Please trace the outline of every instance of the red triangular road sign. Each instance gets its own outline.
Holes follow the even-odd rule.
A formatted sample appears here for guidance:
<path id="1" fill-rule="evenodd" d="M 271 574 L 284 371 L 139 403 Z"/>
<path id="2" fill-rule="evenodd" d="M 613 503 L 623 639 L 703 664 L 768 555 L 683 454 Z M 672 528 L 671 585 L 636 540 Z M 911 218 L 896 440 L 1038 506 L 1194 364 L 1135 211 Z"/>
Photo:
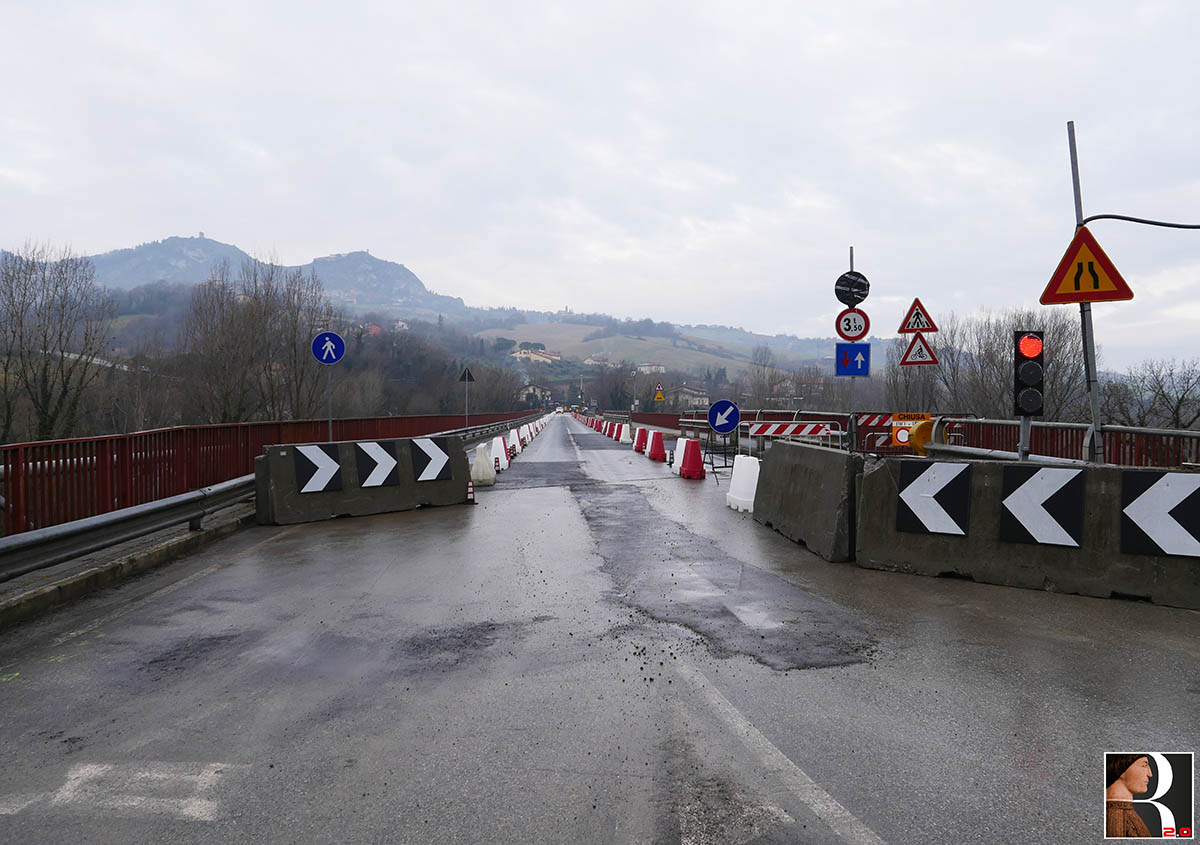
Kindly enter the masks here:
<path id="1" fill-rule="evenodd" d="M 913 338 L 900 362 L 900 365 L 933 365 L 938 364 L 938 360 L 921 333 L 916 333 Z"/>
<path id="2" fill-rule="evenodd" d="M 913 302 L 908 311 L 898 331 L 900 333 L 935 332 L 939 331 L 936 326 L 918 298 L 914 298 Z"/>
<path id="3" fill-rule="evenodd" d="M 664 390 L 663 386 L 661 382 L 658 382 L 655 387 L 655 389 L 656 393 L 660 393 Z"/>
<path id="4" fill-rule="evenodd" d="M 1081 225 L 1040 298 L 1042 304 L 1061 304 L 1128 300 L 1133 298 L 1134 294 L 1086 226 Z"/>

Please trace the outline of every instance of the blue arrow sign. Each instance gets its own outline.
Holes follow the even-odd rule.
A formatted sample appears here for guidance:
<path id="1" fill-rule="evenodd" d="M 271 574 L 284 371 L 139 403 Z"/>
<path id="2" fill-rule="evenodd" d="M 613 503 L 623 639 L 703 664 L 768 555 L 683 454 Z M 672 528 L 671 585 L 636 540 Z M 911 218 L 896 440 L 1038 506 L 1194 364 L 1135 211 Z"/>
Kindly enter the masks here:
<path id="1" fill-rule="evenodd" d="M 870 376 L 870 343 L 836 343 L 835 348 L 835 376 Z"/>
<path id="2" fill-rule="evenodd" d="M 728 400 L 719 400 L 711 405 L 708 414 L 708 422 L 711 429 L 720 434 L 727 434 L 736 429 L 740 421 L 740 411 L 734 403 Z"/>
<path id="3" fill-rule="evenodd" d="M 312 342 L 311 350 L 314 357 L 321 364 L 330 365 L 338 363 L 345 354 L 345 342 L 340 335 L 332 331 L 325 331 L 318 334 Z"/>

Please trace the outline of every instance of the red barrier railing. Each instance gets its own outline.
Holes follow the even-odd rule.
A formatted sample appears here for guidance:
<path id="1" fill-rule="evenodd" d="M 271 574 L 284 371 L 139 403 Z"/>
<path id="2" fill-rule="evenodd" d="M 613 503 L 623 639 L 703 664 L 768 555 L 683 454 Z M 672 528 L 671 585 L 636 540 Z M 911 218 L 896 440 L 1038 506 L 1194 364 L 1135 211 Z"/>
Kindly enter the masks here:
<path id="1" fill-rule="evenodd" d="M 678 430 L 680 419 L 680 413 L 672 413 L 635 412 L 631 414 L 631 423 L 663 428 L 675 429 Z"/>
<path id="2" fill-rule="evenodd" d="M 326 441 L 329 427 L 326 419 L 179 427 L 120 435 L 37 442 L 0 446 L 0 536 L 59 524 L 165 498 L 252 473 L 254 459 L 266 445 Z M 405 438 L 466 427 L 463 415 L 425 415 L 333 420 L 333 441 Z M 470 414 L 471 425 L 486 425 L 529 416 L 529 411 Z"/>

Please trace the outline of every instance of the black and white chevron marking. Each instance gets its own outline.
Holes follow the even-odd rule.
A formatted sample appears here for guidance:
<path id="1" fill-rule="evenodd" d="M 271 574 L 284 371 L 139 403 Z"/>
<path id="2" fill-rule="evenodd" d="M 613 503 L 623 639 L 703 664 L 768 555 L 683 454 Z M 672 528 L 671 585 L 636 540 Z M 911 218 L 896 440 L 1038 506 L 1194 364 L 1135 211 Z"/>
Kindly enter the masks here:
<path id="1" fill-rule="evenodd" d="M 411 453 L 414 471 L 414 479 L 418 482 L 448 480 L 452 478 L 452 468 L 449 458 L 447 438 L 415 438 L 410 441 Z"/>
<path id="2" fill-rule="evenodd" d="M 398 485 L 400 480 L 394 444 L 390 442 L 367 441 L 355 443 L 356 460 L 360 487 L 367 488 Z"/>
<path id="3" fill-rule="evenodd" d="M 1002 505 L 999 523 L 999 538 L 1005 541 L 1073 547 L 1080 547 L 1082 539 L 1083 515 L 1084 474 L 1081 469 L 1030 466 L 1004 466 L 1002 477 Z"/>
<path id="4" fill-rule="evenodd" d="M 966 463 L 915 461 L 901 461 L 896 525 L 898 531 L 913 533 L 933 533 L 966 536 L 969 525 L 971 466 Z"/>
<path id="5" fill-rule="evenodd" d="M 294 446 L 297 487 L 300 493 L 339 491 L 343 489 L 337 444 L 316 444 Z"/>
<path id="6" fill-rule="evenodd" d="M 1121 552 L 1137 554 L 1200 557 L 1200 473 L 1151 471 L 1123 471 L 1122 477 Z"/>

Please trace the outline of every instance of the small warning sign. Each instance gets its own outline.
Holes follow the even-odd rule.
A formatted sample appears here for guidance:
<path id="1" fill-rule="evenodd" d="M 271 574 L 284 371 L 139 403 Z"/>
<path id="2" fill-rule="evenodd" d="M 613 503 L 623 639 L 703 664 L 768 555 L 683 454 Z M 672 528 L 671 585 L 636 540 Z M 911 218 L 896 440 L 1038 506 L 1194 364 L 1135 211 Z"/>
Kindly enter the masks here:
<path id="1" fill-rule="evenodd" d="M 657 402 L 665 401 L 664 395 L 661 389 L 655 392 L 654 401 L 659 401 Z"/>
<path id="2" fill-rule="evenodd" d="M 899 333 L 936 332 L 939 331 L 918 297 L 914 299 L 898 331 Z"/>
<path id="3" fill-rule="evenodd" d="M 891 446 L 907 446 L 910 442 L 910 429 L 919 422 L 930 419 L 930 413 L 897 413 L 892 416 Z"/>
<path id="4" fill-rule="evenodd" d="M 905 366 L 922 365 L 937 365 L 938 360 L 922 334 L 916 333 L 899 364 Z"/>
<path id="5" fill-rule="evenodd" d="M 1041 304 L 1061 304 L 1129 300 L 1135 295 L 1085 225 L 1079 228 L 1040 298 Z"/>
<path id="6" fill-rule="evenodd" d="M 656 393 L 660 393 L 663 392 L 664 388 L 661 382 L 657 382 L 655 388 Z"/>

